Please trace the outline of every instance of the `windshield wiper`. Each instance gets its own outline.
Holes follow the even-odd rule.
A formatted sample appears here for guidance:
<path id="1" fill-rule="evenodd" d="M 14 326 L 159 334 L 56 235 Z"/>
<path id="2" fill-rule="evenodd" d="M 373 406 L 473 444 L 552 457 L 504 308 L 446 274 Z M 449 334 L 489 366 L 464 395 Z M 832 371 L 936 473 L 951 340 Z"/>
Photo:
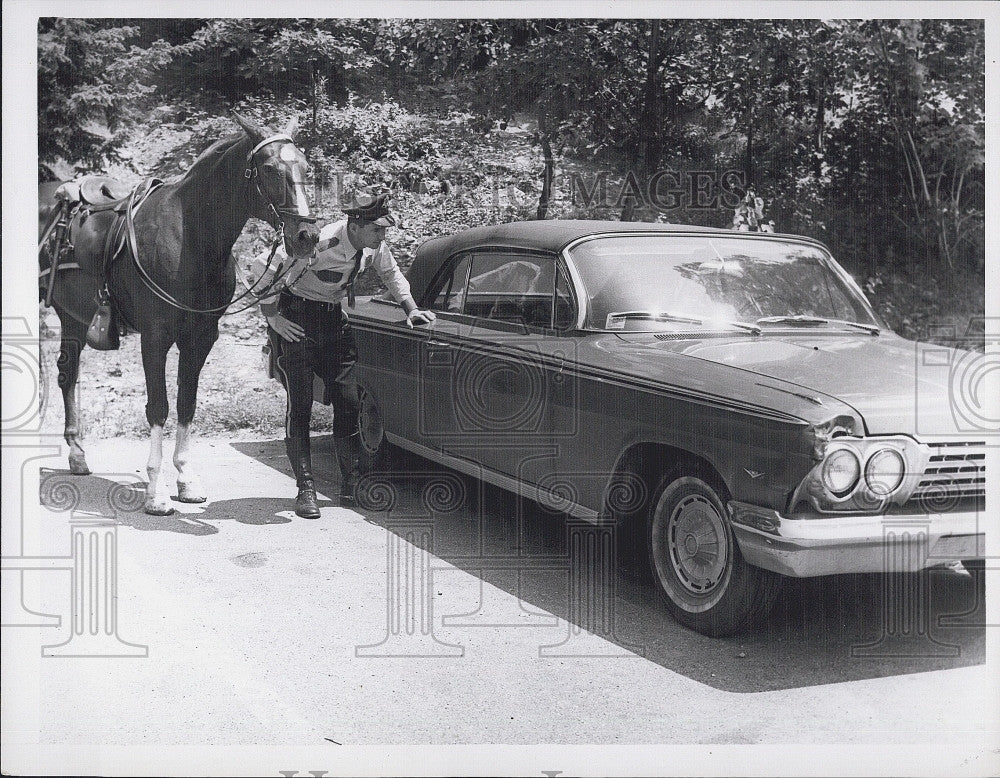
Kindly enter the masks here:
<path id="1" fill-rule="evenodd" d="M 698 318 L 666 312 L 642 311 L 622 311 L 608 314 L 607 319 L 608 323 L 615 320 L 639 320 L 664 321 L 695 324 L 699 325 L 703 324 L 703 320 Z"/>
<path id="2" fill-rule="evenodd" d="M 800 315 L 792 316 L 770 316 L 757 319 L 755 324 L 787 324 L 799 326 L 809 326 L 831 324 L 854 327 L 865 331 L 874 336 L 880 335 L 880 328 L 877 326 L 837 319 L 831 319 Z"/>
<path id="3" fill-rule="evenodd" d="M 668 312 L 640 311 L 624 311 L 609 314 L 607 318 L 608 323 L 616 321 L 635 320 L 660 321 L 704 325 L 706 320 L 695 317 Z M 761 328 L 753 324 L 731 321 L 721 322 L 728 326 L 744 330 L 756 335 L 761 335 Z"/>
<path id="4" fill-rule="evenodd" d="M 757 335 L 761 335 L 761 328 L 753 324 L 745 323 L 741 322 L 729 321 L 725 323 L 731 326 L 748 331 L 752 334 Z"/>

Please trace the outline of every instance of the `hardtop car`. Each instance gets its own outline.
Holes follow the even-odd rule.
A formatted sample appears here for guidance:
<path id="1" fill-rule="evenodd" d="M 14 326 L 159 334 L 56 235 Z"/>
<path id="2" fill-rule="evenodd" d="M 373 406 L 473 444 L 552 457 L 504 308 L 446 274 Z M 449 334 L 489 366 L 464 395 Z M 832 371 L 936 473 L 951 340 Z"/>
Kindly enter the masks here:
<path id="1" fill-rule="evenodd" d="M 359 424 L 365 448 L 375 458 L 389 443 L 576 516 L 614 526 L 620 549 L 641 554 L 676 620 L 713 637 L 732 634 L 767 615 L 784 576 L 913 571 L 958 560 L 981 573 L 984 553 L 985 435 L 956 407 L 955 366 L 982 355 L 935 345 L 936 361 L 921 358 L 926 345 L 904 340 L 886 328 L 852 278 L 819 242 L 800 236 L 661 224 L 551 220 L 480 227 L 423 242 L 407 274 L 417 305 L 437 312 L 434 324 L 410 329 L 397 305 L 378 298 L 362 298 L 350 313 L 359 344 L 362 411 Z"/>

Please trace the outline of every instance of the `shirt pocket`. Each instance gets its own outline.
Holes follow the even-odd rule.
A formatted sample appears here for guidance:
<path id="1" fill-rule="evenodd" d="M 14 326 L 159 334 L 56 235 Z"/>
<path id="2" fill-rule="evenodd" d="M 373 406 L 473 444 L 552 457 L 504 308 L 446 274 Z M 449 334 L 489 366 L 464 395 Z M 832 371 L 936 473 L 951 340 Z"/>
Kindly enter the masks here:
<path id="1" fill-rule="evenodd" d="M 316 277 L 322 282 L 332 284 L 339 283 L 344 277 L 344 273 L 330 269 L 322 269 L 315 272 Z"/>

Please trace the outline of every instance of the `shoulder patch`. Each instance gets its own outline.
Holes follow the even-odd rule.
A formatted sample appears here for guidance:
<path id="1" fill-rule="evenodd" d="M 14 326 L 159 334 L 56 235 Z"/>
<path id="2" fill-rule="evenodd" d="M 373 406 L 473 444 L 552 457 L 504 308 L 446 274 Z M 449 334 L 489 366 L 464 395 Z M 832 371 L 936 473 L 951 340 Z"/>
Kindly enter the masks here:
<path id="1" fill-rule="evenodd" d="M 317 245 L 317 251 L 326 251 L 339 245 L 340 241 L 338 237 L 331 237 L 327 239 L 319 241 Z"/>

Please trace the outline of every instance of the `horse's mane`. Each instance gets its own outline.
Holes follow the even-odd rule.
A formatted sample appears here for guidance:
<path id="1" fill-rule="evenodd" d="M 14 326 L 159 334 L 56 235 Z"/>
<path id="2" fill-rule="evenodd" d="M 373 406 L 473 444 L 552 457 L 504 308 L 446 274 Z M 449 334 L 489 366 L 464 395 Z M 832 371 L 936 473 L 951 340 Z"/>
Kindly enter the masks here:
<path id="1" fill-rule="evenodd" d="M 232 135 L 223 138 L 215 142 L 199 155 L 188 169 L 181 174 L 172 179 L 171 183 L 197 178 L 216 166 L 223 155 L 243 140 L 248 137 L 244 132 L 240 131 Z"/>
<path id="2" fill-rule="evenodd" d="M 224 137 L 214 143 L 197 158 L 195 164 L 203 158 L 210 155 L 218 153 L 220 154 L 240 141 L 247 136 L 241 131 L 229 136 Z"/>

